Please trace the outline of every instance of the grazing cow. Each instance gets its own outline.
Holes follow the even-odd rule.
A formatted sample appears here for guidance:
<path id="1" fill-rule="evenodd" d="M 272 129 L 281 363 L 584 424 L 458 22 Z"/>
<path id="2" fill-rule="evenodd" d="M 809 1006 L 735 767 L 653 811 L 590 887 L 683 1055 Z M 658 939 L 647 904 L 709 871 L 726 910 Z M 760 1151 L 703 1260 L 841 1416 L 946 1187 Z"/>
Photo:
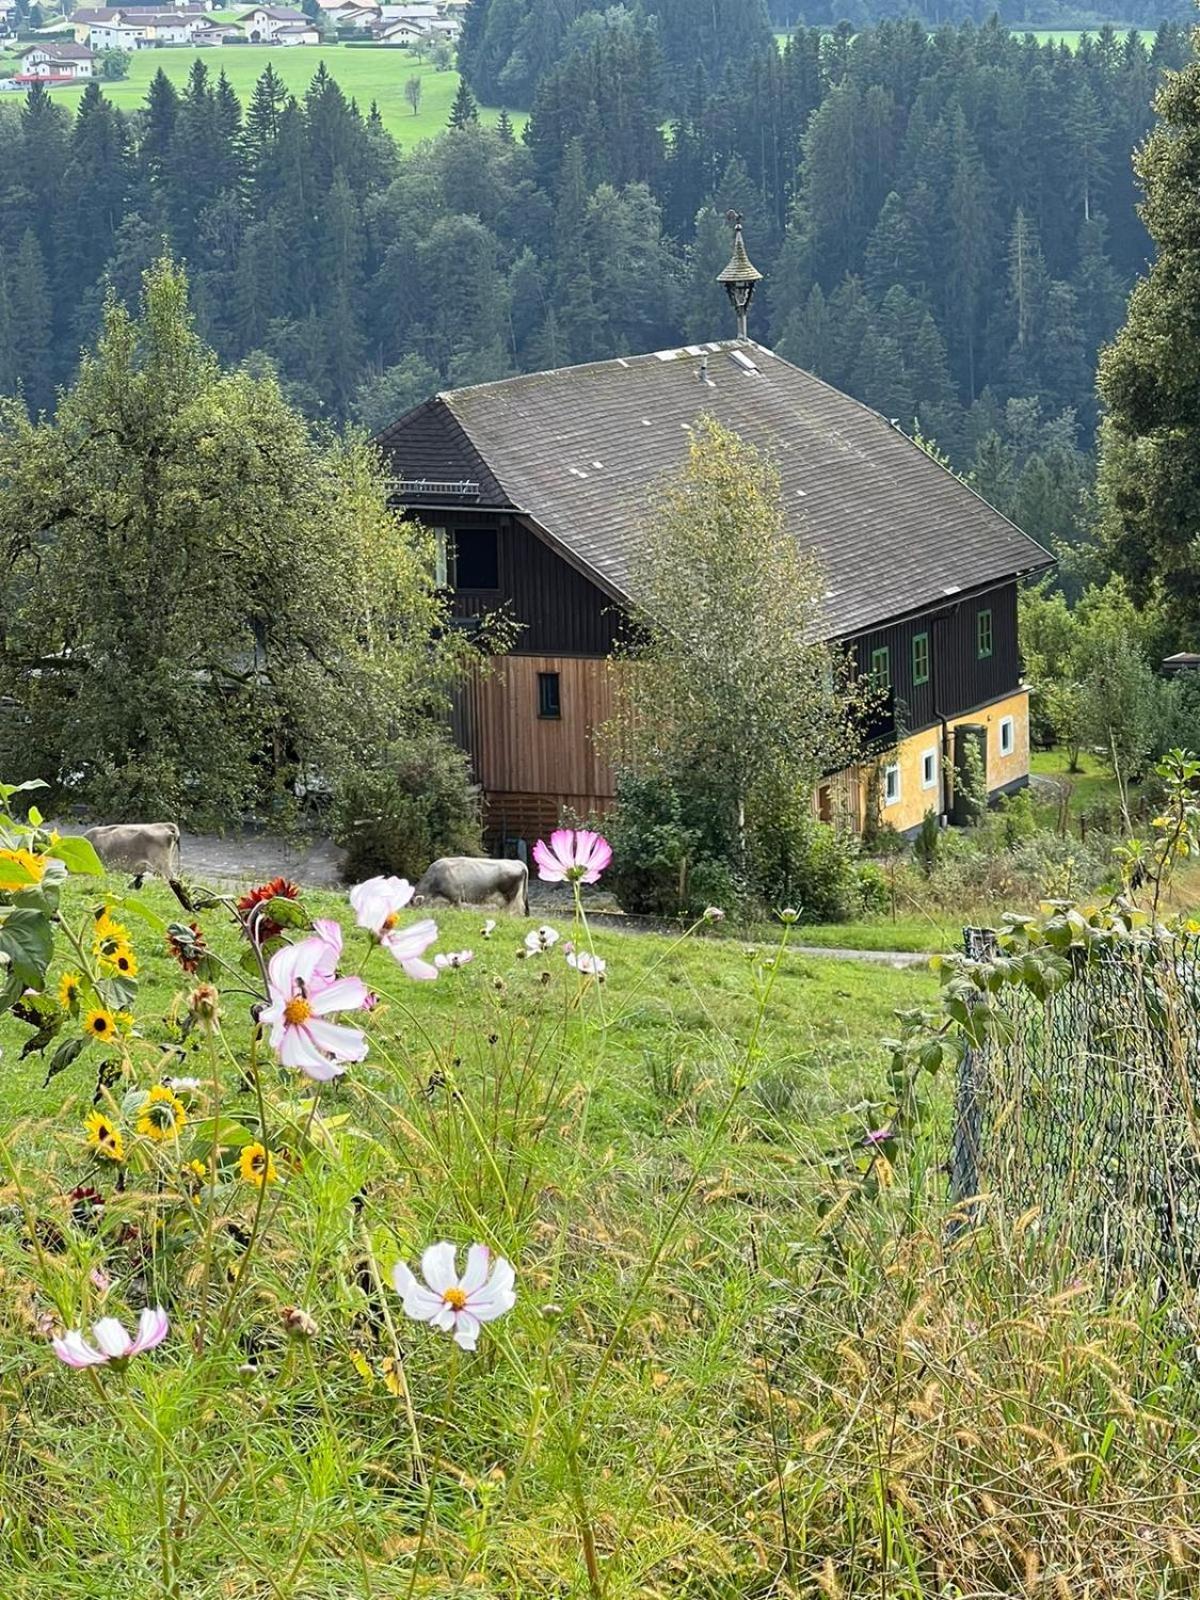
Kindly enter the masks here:
<path id="1" fill-rule="evenodd" d="M 103 864 L 111 870 L 124 870 L 134 875 L 135 887 L 140 888 L 143 876 L 153 873 L 165 879 L 185 909 L 192 909 L 190 898 L 180 881 L 179 828 L 174 822 L 98 826 L 85 831 L 84 837 L 91 842 Z"/>
<path id="2" fill-rule="evenodd" d="M 454 906 L 484 906 L 498 899 L 503 908 L 517 915 L 528 915 L 528 869 L 522 861 L 457 856 L 437 859 L 425 872 L 416 886 L 412 904 L 417 907 L 438 899 Z"/>

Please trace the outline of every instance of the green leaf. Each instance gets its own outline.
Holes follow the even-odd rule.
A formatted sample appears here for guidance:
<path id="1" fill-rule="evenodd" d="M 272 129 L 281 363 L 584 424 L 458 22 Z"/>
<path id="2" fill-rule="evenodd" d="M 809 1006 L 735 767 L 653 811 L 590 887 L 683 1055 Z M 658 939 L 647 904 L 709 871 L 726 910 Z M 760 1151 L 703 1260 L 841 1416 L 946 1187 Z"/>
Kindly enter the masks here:
<path id="1" fill-rule="evenodd" d="M 268 902 L 262 915 L 280 927 L 303 928 L 307 929 L 310 924 L 309 916 L 299 901 L 284 897 L 276 897 Z"/>
<path id="2" fill-rule="evenodd" d="M 0 892 L 11 892 L 21 890 L 40 883 L 40 877 L 14 855 L 0 853 Z"/>
<path id="3" fill-rule="evenodd" d="M 13 906 L 0 911 L 0 951 L 9 956 L 12 977 L 20 980 L 24 986 L 40 988 L 54 953 L 53 930 L 49 918 L 40 910 Z"/>
<path id="4" fill-rule="evenodd" d="M 80 836 L 61 837 L 52 847 L 48 853 L 53 857 L 63 862 L 71 874 L 102 876 L 105 869 L 90 841 Z"/>
<path id="5" fill-rule="evenodd" d="M 73 1037 L 63 1042 L 55 1052 L 49 1064 L 43 1088 L 57 1075 L 70 1066 L 83 1050 L 87 1042 L 84 1037 Z"/>
<path id="6" fill-rule="evenodd" d="M 247 1144 L 254 1142 L 257 1136 L 242 1124 L 231 1119 L 223 1118 L 218 1119 L 208 1118 L 189 1125 L 195 1143 L 209 1146 L 216 1144 L 240 1149 Z"/>
<path id="7" fill-rule="evenodd" d="M 117 909 L 143 921 L 156 932 L 165 938 L 168 926 L 167 920 L 151 910 L 135 898 L 129 897 L 115 897 L 108 900 L 110 908 Z"/>

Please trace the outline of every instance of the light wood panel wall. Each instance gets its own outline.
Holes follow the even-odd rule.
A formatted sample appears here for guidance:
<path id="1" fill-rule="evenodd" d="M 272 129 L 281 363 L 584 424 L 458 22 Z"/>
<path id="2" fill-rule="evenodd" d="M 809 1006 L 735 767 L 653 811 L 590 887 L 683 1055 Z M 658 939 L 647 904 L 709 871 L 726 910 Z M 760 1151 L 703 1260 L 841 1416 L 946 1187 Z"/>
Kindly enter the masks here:
<path id="1" fill-rule="evenodd" d="M 538 796 L 554 804 L 570 805 L 579 812 L 606 808 L 615 793 L 613 773 L 596 733 L 612 714 L 610 664 L 603 659 L 554 655 L 512 655 L 489 662 L 486 670 L 476 673 L 462 690 L 455 720 L 457 736 L 472 756 L 476 780 L 488 796 Z M 538 675 L 545 671 L 559 674 L 561 718 L 539 717 Z"/>

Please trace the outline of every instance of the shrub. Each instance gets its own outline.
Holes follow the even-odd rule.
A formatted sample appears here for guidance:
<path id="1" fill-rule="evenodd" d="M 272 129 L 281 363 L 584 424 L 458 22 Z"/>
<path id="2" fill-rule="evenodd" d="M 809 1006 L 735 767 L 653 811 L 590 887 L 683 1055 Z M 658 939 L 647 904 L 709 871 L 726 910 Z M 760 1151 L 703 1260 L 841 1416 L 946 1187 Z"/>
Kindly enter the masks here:
<path id="1" fill-rule="evenodd" d="M 334 840 L 347 851 L 343 870 L 347 881 L 360 881 L 377 874 L 395 874 L 415 879 L 433 859 L 446 854 L 480 854 L 482 849 L 478 793 L 470 778 L 468 758 L 437 729 L 422 730 L 391 750 L 380 767 L 352 772 L 337 783 L 332 820 Z"/>
<path id="2" fill-rule="evenodd" d="M 937 865 L 940 848 L 940 829 L 937 816 L 931 808 L 925 812 L 917 835 L 913 845 L 913 853 L 921 868 L 927 877 L 932 875 Z"/>
<path id="3" fill-rule="evenodd" d="M 1038 824 L 1033 808 L 1032 796 L 1027 788 L 1014 794 L 1002 797 L 997 808 L 1003 840 L 1007 848 L 1014 849 L 1023 842 L 1035 836 L 1038 831 Z"/>
<path id="4" fill-rule="evenodd" d="M 857 914 L 861 902 L 857 869 L 857 847 L 850 836 L 827 824 L 810 820 L 803 841 L 806 848 L 794 865 L 788 900 L 799 905 L 807 922 L 833 922 L 849 920 Z"/>

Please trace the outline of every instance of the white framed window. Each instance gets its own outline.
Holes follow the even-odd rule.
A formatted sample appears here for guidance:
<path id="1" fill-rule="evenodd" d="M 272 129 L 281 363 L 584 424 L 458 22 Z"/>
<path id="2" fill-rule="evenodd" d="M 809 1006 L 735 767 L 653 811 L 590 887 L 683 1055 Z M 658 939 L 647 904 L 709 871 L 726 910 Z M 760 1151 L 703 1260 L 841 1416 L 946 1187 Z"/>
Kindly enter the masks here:
<path id="1" fill-rule="evenodd" d="M 883 782 L 883 789 L 884 805 L 889 806 L 898 803 L 901 796 L 901 788 L 900 769 L 898 763 L 890 763 L 884 767 Z"/>
<path id="2" fill-rule="evenodd" d="M 936 746 L 930 748 L 922 753 L 921 762 L 921 786 L 923 790 L 936 788 L 938 776 L 938 752 Z"/>
<path id="3" fill-rule="evenodd" d="M 1011 716 L 1006 716 L 999 721 L 999 749 L 1002 756 L 1012 755 L 1015 751 L 1015 719 Z"/>

